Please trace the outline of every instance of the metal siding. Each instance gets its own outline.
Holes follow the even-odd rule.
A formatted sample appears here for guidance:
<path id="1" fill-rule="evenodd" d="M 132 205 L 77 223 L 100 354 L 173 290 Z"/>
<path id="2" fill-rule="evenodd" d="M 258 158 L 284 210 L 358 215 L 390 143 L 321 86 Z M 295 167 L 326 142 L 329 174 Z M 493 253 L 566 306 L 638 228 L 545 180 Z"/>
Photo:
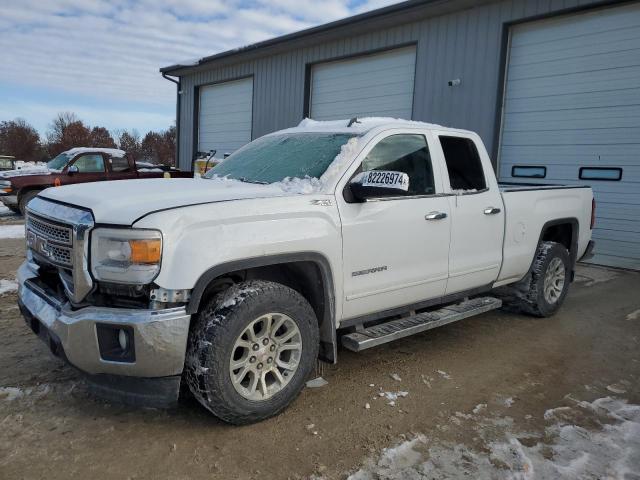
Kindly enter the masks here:
<path id="1" fill-rule="evenodd" d="M 193 156 L 194 90 L 198 85 L 235 78 L 239 75 L 254 75 L 254 98 L 253 139 L 275 130 L 296 125 L 303 117 L 305 106 L 304 83 L 307 64 L 399 45 L 417 41 L 417 54 L 413 114 L 414 119 L 475 130 L 480 134 L 491 153 L 493 142 L 500 64 L 501 37 L 505 22 L 518 21 L 528 16 L 548 13 L 577 5 L 575 0 L 555 0 L 550 4 L 538 1 L 534 8 L 528 7 L 530 0 L 504 0 L 416 21 L 414 15 L 406 15 L 406 24 L 399 20 L 396 26 L 365 32 L 361 26 L 352 26 L 345 35 L 334 40 L 326 40 L 326 33 L 283 55 L 292 60 L 282 63 L 280 72 L 275 72 L 270 60 L 274 55 L 266 55 L 255 60 L 235 63 L 233 70 L 228 66 L 210 68 L 198 73 L 182 76 L 181 128 L 180 137 L 180 166 L 189 169 Z M 459 77 L 463 81 L 459 87 L 448 87 L 448 80 Z M 468 21 L 460 21 L 458 17 L 466 17 Z M 465 60 L 461 67 L 459 61 L 463 56 Z M 598 3 L 596 0 L 582 3 Z M 424 5 L 425 12 L 431 7 Z"/>
<path id="2" fill-rule="evenodd" d="M 591 184 L 597 204 L 597 223 L 592 235 L 597 244 L 595 263 L 640 269 L 640 4 L 627 5 L 515 26 L 512 30 L 510 58 L 507 75 L 499 173 L 501 180 L 548 183 Z M 621 181 L 579 180 L 579 169 L 586 166 L 607 166 L 623 168 Z M 511 168 L 514 164 L 547 166 L 547 178 L 534 180 L 511 177 Z"/>

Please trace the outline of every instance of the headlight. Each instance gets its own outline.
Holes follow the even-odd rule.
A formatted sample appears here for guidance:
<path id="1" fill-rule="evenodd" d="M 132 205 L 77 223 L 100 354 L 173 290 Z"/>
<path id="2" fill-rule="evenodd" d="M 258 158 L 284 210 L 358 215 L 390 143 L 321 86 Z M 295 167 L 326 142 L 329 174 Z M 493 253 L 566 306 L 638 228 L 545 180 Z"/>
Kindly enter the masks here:
<path id="1" fill-rule="evenodd" d="M 156 230 L 98 228 L 92 232 L 91 247 L 91 268 L 94 278 L 97 280 L 128 284 L 148 284 L 156 277 L 160 270 L 162 250 L 162 234 Z"/>

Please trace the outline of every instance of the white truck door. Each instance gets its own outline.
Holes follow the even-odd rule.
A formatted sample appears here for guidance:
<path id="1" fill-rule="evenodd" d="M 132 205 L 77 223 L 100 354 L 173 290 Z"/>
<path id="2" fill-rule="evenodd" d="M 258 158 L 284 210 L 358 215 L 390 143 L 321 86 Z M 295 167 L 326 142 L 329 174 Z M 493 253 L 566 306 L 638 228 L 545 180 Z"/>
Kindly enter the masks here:
<path id="1" fill-rule="evenodd" d="M 454 194 L 449 197 L 452 221 L 451 230 L 451 242 L 449 254 L 449 278 L 445 294 L 450 294 L 487 286 L 497 279 L 501 264 L 505 214 L 502 199 L 489 158 L 480 139 L 474 136 L 447 132 L 436 134 L 439 146 L 438 154 L 441 154 L 446 166 L 445 190 Z"/>
<path id="2" fill-rule="evenodd" d="M 363 160 L 349 178 L 362 171 L 381 170 L 403 172 L 409 176 L 409 186 L 405 196 L 373 198 L 361 203 L 349 197 L 348 183 L 337 194 L 338 207 L 342 221 L 344 280 L 343 320 L 411 304 L 443 295 L 447 282 L 450 218 L 448 198 L 442 194 L 442 176 L 436 164 L 435 172 L 424 131 L 416 133 L 392 133 L 374 140 L 360 156 Z"/>

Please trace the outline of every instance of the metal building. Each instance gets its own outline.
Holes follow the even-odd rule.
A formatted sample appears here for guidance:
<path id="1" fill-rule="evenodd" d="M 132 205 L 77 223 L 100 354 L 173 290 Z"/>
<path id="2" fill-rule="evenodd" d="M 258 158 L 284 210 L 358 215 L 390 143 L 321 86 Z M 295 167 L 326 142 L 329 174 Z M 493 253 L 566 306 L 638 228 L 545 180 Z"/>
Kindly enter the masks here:
<path id="1" fill-rule="evenodd" d="M 163 75 L 178 78 L 177 116 L 179 161 L 181 168 L 189 168 L 198 151 L 229 152 L 266 133 L 298 124 L 302 118 L 328 119 L 375 115 L 409 118 L 478 131 L 489 149 L 502 182 L 591 184 L 598 203 L 596 228 L 592 234 L 598 245 L 595 263 L 640 269 L 640 1 L 546 0 L 413 0 L 188 63 L 161 68 Z"/>

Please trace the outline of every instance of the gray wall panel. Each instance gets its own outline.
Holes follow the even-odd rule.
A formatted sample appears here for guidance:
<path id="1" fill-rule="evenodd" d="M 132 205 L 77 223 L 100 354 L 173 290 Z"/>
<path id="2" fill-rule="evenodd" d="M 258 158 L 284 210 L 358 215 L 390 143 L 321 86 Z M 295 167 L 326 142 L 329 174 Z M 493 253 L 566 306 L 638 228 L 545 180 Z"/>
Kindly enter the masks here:
<path id="1" fill-rule="evenodd" d="M 289 51 L 234 63 L 229 58 L 220 66 L 213 62 L 200 71 L 182 76 L 182 91 L 179 163 L 182 168 L 189 168 L 193 155 L 195 86 L 254 74 L 253 139 L 275 130 L 296 125 L 303 117 L 305 109 L 305 73 L 307 64 L 391 47 L 417 41 L 416 81 L 414 95 L 414 119 L 475 130 L 480 134 L 492 153 L 493 147 L 504 24 L 568 8 L 597 3 L 597 0 L 505 0 L 493 2 L 477 2 L 475 7 L 467 7 L 472 3 L 455 0 L 447 4 L 465 3 L 466 8 L 441 15 L 443 1 L 422 6 L 423 13 L 400 16 L 395 26 L 367 30 L 366 23 L 342 28 L 340 35 L 326 33 L 293 42 Z M 459 77 L 463 83 L 457 87 L 449 87 L 446 82 Z M 432 9 L 438 15 L 430 16 Z"/>

